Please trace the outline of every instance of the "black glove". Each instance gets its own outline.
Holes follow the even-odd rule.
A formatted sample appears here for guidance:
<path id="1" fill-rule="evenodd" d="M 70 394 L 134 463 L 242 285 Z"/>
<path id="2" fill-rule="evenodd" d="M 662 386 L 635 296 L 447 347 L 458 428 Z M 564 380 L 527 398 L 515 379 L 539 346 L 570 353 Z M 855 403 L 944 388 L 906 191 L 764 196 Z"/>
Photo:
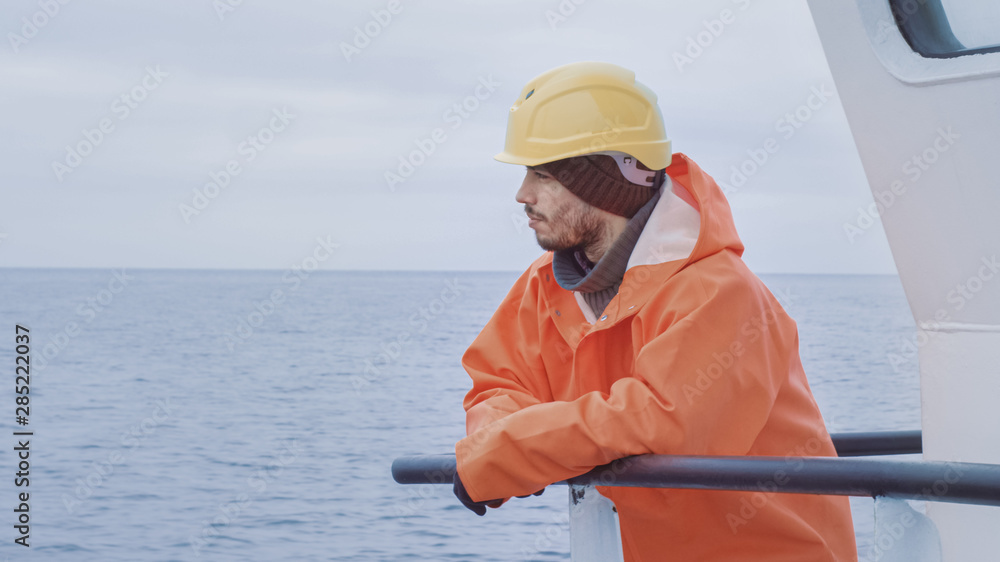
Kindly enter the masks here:
<path id="1" fill-rule="evenodd" d="M 486 506 L 499 507 L 500 500 L 493 500 L 478 502 L 472 500 L 461 481 L 457 469 L 453 481 L 453 492 L 463 505 L 480 516 L 486 515 Z"/>
<path id="2" fill-rule="evenodd" d="M 542 488 L 542 489 L 529 495 L 516 496 L 519 498 L 527 498 L 531 496 L 539 496 L 543 494 L 545 489 L 546 488 Z"/>

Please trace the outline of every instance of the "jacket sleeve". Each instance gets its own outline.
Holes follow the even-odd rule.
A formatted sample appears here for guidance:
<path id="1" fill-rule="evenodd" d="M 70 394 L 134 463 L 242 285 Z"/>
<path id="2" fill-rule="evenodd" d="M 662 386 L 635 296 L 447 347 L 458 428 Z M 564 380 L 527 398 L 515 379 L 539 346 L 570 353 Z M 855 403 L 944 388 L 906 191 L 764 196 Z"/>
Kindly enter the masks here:
<path id="1" fill-rule="evenodd" d="M 463 366 L 473 380 L 473 387 L 465 397 L 466 427 L 468 435 L 510 414 L 551 399 L 545 379 L 545 370 L 541 361 L 536 310 L 538 295 L 532 277 L 533 267 L 520 277 L 485 327 L 463 356 Z M 505 345 L 512 340 L 507 333 L 518 332 L 519 346 Z"/>
<path id="2" fill-rule="evenodd" d="M 496 391 L 483 402 L 473 401 L 473 407 L 495 400 L 496 408 L 505 409 L 505 415 L 487 419 L 456 445 L 457 468 L 472 498 L 479 501 L 531 493 L 551 483 L 575 476 L 624 456 L 640 454 L 746 455 L 767 419 L 787 372 L 791 344 L 797 345 L 794 322 L 786 316 L 767 291 L 739 278 L 730 282 L 703 284 L 697 278 L 671 290 L 695 292 L 697 304 L 684 311 L 665 303 L 646 303 L 662 310 L 654 318 L 634 319 L 633 337 L 643 338 L 630 374 L 615 381 L 608 393 L 590 392 L 572 401 L 537 401 L 527 397 L 527 385 L 517 383 L 518 368 L 530 367 L 516 351 L 509 352 L 520 364 L 513 364 L 503 383 L 493 375 L 473 374 L 478 390 L 496 384 Z"/>

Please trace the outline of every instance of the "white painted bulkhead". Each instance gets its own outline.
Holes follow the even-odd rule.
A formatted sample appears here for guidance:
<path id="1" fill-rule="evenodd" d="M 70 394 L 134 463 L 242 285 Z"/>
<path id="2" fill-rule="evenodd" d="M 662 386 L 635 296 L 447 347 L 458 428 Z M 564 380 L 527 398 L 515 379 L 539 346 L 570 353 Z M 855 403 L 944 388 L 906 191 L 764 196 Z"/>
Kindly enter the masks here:
<path id="1" fill-rule="evenodd" d="M 886 352 L 919 354 L 924 459 L 1000 464 L 1000 201 L 1000 52 L 947 58 L 925 58 L 914 52 L 900 33 L 886 0 L 809 0 L 809 4 L 874 197 L 873 211 L 880 215 L 919 334 L 911 347 Z M 928 514 L 940 532 L 944 562 L 994 561 L 1000 548 L 1000 508 L 928 502 Z M 950 483 L 942 481 L 934 489 L 944 489 Z"/>

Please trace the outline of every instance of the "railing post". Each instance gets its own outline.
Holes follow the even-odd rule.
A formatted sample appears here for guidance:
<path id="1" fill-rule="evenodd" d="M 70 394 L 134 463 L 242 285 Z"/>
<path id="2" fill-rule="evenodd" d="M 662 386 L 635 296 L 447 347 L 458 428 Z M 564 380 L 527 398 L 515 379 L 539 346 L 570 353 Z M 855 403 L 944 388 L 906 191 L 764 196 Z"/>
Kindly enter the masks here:
<path id="1" fill-rule="evenodd" d="M 618 513 L 612 501 L 599 493 L 593 485 L 580 485 L 569 483 L 569 509 L 571 558 L 573 562 L 624 562 Z"/>

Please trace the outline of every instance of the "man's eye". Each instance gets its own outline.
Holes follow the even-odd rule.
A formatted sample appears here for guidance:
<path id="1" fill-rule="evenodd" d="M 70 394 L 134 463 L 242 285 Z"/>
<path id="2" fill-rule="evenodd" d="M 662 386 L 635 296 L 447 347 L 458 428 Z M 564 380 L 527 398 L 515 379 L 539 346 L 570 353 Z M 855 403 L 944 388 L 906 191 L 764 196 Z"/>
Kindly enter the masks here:
<path id="1" fill-rule="evenodd" d="M 540 179 L 548 179 L 549 177 L 547 175 L 537 171 L 534 171 L 535 175 Z"/>

